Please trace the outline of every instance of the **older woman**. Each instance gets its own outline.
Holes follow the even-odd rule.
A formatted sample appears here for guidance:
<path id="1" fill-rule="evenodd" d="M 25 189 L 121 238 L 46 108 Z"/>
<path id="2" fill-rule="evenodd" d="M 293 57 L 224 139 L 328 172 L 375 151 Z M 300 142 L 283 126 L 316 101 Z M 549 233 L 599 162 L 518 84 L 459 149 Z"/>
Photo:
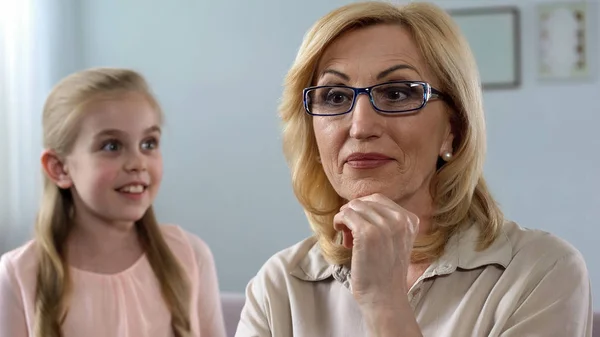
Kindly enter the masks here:
<path id="1" fill-rule="evenodd" d="M 327 336 L 505 336 L 591 336 L 592 314 L 590 284 L 582 255 L 568 243 L 550 234 L 523 228 L 504 219 L 482 176 L 485 147 L 484 115 L 476 65 L 467 44 L 448 14 L 433 5 L 414 3 L 400 7 L 383 2 L 355 3 L 333 11 L 318 21 L 307 34 L 286 80 L 281 112 L 284 123 L 284 150 L 291 167 L 294 190 L 307 215 L 315 235 L 272 256 L 248 285 L 246 302 L 236 336 L 312 337 Z"/>

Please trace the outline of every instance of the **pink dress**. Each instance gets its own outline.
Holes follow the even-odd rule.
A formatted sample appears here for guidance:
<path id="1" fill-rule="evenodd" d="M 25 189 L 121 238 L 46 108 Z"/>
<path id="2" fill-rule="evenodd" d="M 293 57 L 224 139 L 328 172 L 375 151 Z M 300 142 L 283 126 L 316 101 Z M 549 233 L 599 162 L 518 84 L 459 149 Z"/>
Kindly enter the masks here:
<path id="1" fill-rule="evenodd" d="M 69 303 L 69 311 L 63 326 L 64 337 L 162 337 L 173 336 L 170 322 L 171 316 L 162 298 L 157 280 L 145 255 L 125 271 L 115 274 L 97 274 L 73 268 L 70 269 L 73 285 L 73 293 Z M 165 240 L 186 271 L 191 282 L 192 305 L 190 311 L 193 336 L 200 337 L 225 337 L 225 332 L 216 271 L 212 254 L 208 246 L 200 239 L 176 226 L 161 226 Z M 31 241 L 26 244 L 3 255 L 0 260 L 0 337 L 33 337 L 34 317 L 34 300 L 37 268 L 36 244 Z"/>

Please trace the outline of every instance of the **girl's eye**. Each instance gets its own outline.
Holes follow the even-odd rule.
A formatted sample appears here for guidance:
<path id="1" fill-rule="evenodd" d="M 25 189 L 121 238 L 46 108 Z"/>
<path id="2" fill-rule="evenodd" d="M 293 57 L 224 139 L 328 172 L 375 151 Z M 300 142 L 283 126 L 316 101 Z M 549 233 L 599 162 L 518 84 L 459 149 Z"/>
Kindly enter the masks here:
<path id="1" fill-rule="evenodd" d="M 112 140 L 104 143 L 103 142 L 102 149 L 104 151 L 113 152 L 121 149 L 121 144 L 117 141 Z"/>
<path id="2" fill-rule="evenodd" d="M 145 150 L 153 150 L 157 148 L 158 146 L 158 142 L 156 139 L 152 138 L 152 139 L 147 140 L 142 143 L 142 149 Z"/>

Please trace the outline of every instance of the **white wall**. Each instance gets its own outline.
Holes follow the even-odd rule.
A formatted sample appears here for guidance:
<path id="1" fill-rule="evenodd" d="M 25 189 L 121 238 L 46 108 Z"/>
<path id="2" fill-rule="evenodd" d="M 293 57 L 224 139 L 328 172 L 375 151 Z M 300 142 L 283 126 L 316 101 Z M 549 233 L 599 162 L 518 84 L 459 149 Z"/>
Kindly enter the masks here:
<path id="1" fill-rule="evenodd" d="M 304 33 L 316 19 L 330 10 L 349 1 L 329 0 L 282 1 L 278 0 L 230 1 L 87 0 L 82 2 L 83 66 L 128 66 L 141 70 L 152 83 L 166 110 L 168 123 L 164 149 L 166 177 L 156 206 L 161 220 L 177 223 L 205 239 L 215 254 L 222 289 L 240 291 L 270 255 L 310 234 L 308 226 L 290 188 L 289 173 L 281 152 L 279 123 L 276 114 L 283 76 L 293 60 Z M 600 288 L 600 248 L 596 243 L 600 234 L 600 180 L 598 176 L 600 140 L 592 135 L 600 123 L 600 83 L 597 78 L 584 83 L 563 83 L 541 84 L 536 81 L 534 1 L 522 1 L 523 86 L 519 89 L 484 93 L 490 139 L 486 174 L 493 190 L 508 216 L 525 226 L 550 231 L 568 240 L 580 250 L 587 260 L 595 290 Z M 445 7 L 474 6 L 475 1 L 438 1 Z M 517 4 L 516 0 L 478 0 L 477 5 Z M 595 30 L 596 40 L 600 41 L 600 32 Z M 600 308 L 600 299 L 596 299 L 595 306 Z"/>

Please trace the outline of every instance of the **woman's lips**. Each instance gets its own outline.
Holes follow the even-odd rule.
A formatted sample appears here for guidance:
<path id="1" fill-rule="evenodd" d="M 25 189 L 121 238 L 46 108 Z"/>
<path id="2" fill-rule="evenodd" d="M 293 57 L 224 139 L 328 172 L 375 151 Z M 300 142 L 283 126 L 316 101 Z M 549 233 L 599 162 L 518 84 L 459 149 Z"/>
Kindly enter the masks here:
<path id="1" fill-rule="evenodd" d="M 381 153 L 360 153 L 356 152 L 347 157 L 346 164 L 351 167 L 357 169 L 371 169 L 380 167 L 385 165 L 391 162 L 394 159 Z"/>

